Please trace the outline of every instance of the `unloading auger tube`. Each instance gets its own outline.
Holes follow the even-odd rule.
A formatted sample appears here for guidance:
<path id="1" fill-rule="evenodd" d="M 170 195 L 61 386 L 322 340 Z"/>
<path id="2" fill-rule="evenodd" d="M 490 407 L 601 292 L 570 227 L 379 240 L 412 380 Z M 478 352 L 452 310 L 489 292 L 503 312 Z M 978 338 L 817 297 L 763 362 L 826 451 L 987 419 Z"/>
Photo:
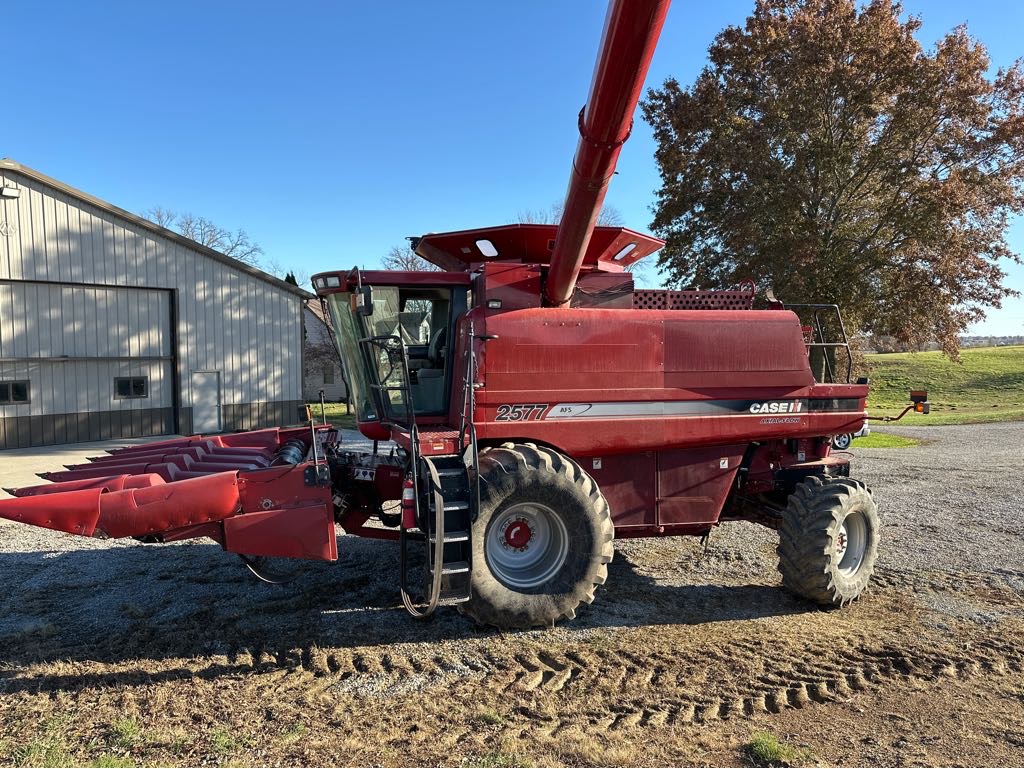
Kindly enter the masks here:
<path id="1" fill-rule="evenodd" d="M 579 117 L 580 138 L 573 161 L 560 223 L 550 263 L 544 295 L 545 304 L 558 307 L 566 305 L 570 300 L 622 147 L 630 135 L 634 115 L 663 24 L 670 4 L 669 0 L 614 0 L 609 7 L 588 100 Z"/>

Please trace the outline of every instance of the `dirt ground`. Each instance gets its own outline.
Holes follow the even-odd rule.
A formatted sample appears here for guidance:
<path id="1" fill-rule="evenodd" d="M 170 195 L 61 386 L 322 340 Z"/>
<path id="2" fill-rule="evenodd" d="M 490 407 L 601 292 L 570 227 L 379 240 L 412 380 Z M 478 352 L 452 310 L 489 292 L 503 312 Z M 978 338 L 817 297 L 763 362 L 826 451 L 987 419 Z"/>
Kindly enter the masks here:
<path id="1" fill-rule="evenodd" d="M 903 429 L 925 443 L 911 449 L 857 451 L 854 474 L 872 485 L 883 517 L 883 553 L 873 588 L 861 601 L 841 611 L 821 611 L 783 593 L 775 570 L 774 533 L 750 524 L 724 526 L 713 534 L 706 553 L 690 538 L 618 542 L 607 586 L 574 622 L 549 630 L 503 634 L 478 629 L 450 608 L 428 624 L 414 621 L 402 611 L 396 589 L 397 547 L 343 536 L 339 564 L 313 564 L 301 579 L 282 588 L 255 582 L 237 560 L 210 544 L 159 546 L 94 541 L 7 525 L 0 531 L 0 764 L 514 765 L 742 765 L 754 762 L 746 748 L 755 732 L 770 732 L 790 750 L 789 762 L 837 765 L 1020 765 L 1024 760 L 1024 506 L 1019 491 L 1024 422 L 993 425 Z"/>

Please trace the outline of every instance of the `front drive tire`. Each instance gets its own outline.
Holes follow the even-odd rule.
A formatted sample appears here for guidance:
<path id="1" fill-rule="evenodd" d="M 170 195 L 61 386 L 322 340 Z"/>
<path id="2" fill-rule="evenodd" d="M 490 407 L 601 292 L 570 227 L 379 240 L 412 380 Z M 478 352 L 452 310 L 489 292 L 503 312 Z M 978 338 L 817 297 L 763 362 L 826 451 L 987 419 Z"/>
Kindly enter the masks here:
<path id="1" fill-rule="evenodd" d="M 785 587 L 794 593 L 824 606 L 842 606 L 858 598 L 866 588 L 873 573 L 877 556 L 880 522 L 870 490 L 861 482 L 846 478 L 824 479 L 811 475 L 790 496 L 779 529 L 779 567 Z"/>
<path id="2" fill-rule="evenodd" d="M 505 629 L 552 625 L 560 619 L 574 619 L 578 605 L 593 602 L 596 588 L 607 580 L 607 564 L 612 560 L 614 531 L 607 502 L 592 478 L 575 461 L 551 449 L 527 443 L 519 444 L 506 443 L 480 453 L 481 506 L 472 531 L 473 550 L 472 599 L 458 608 L 479 623 Z"/>

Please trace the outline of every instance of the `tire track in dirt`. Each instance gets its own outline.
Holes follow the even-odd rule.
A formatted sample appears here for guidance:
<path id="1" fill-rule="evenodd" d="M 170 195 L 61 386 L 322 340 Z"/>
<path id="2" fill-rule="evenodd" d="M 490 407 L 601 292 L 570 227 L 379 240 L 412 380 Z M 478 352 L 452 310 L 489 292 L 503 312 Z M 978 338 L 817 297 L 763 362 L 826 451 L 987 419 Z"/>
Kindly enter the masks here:
<path id="1" fill-rule="evenodd" d="M 511 695 L 563 701 L 584 696 L 604 703 L 567 721 L 547 723 L 541 730 L 551 734 L 576 722 L 616 731 L 640 726 L 698 723 L 780 711 L 847 697 L 854 693 L 899 684 L 913 679 L 935 681 L 947 677 L 964 680 L 985 674 L 1024 673 L 1024 642 L 979 636 L 955 648 L 900 642 L 894 631 L 873 644 L 858 636 L 842 644 L 835 638 L 779 645 L 777 638 L 743 639 L 718 654 L 701 654 L 701 650 L 679 649 L 674 654 L 657 650 L 645 657 L 628 650 L 525 651 L 507 655 L 491 654 L 461 661 L 427 657 L 426 666 L 404 659 L 399 666 L 394 652 L 371 665 L 372 653 L 354 654 L 350 670 L 323 672 L 322 668 L 294 661 L 316 659 L 313 651 L 282 655 L 293 664 L 282 676 L 253 676 L 253 686 L 279 694 L 295 690 L 328 703 L 344 693 L 380 697 L 408 687 L 421 691 L 442 684 L 449 689 L 463 685 L 486 698 L 506 699 Z"/>
<path id="2" fill-rule="evenodd" d="M 949 679 L 967 681 L 987 675 L 1024 674 L 1024 647 L 1000 641 L 982 641 L 960 655 L 940 652 L 914 654 L 895 649 L 862 650 L 859 659 L 848 653 L 846 663 L 836 666 L 834 675 L 814 679 L 780 674 L 745 691 L 719 696 L 695 697 L 690 694 L 663 694 L 654 689 L 610 699 L 577 715 L 548 718 L 531 725 L 519 726 L 521 737 L 532 733 L 555 738 L 568 729 L 600 729 L 613 733 L 638 728 L 699 724 L 719 720 L 748 717 L 847 698 L 853 694 L 897 685 L 914 680 L 933 682 Z"/>
<path id="3" fill-rule="evenodd" d="M 890 568 L 880 568 L 872 577 L 869 589 L 876 592 L 911 589 L 916 592 L 922 591 L 941 592 L 960 594 L 966 591 L 977 597 L 985 597 L 985 591 L 992 590 L 1000 591 L 1000 600 L 1007 600 L 1019 604 L 1024 604 L 1024 572 L 998 568 L 992 569 L 987 573 L 936 571 L 906 571 Z"/>
<path id="4" fill-rule="evenodd" d="M 230 648 L 221 656 L 183 660 L 161 660 L 143 669 L 129 664 L 97 667 L 95 663 L 70 663 L 70 673 L 49 676 L 43 667 L 11 668 L 0 672 L 0 691 L 77 690 L 116 682 L 129 685 L 181 678 L 243 677 L 257 690 L 326 704 L 344 697 L 384 697 L 402 691 L 422 692 L 437 687 L 469 687 L 485 697 L 507 695 L 563 699 L 597 694 L 609 708 L 590 712 L 587 722 L 616 730 L 651 724 L 697 723 L 803 706 L 908 679 L 964 678 L 1004 670 L 1019 672 L 1024 661 L 1024 643 L 985 637 L 979 630 L 970 647 L 959 652 L 914 636 L 899 618 L 880 623 L 875 610 L 898 609 L 898 599 L 922 590 L 966 594 L 1024 608 L 1024 572 L 1003 571 L 986 575 L 903 573 L 891 570 L 879 574 L 875 593 L 894 598 L 864 612 L 866 620 L 848 620 L 830 632 L 830 613 L 810 612 L 780 635 L 775 629 L 746 623 L 708 634 L 705 628 L 654 627 L 633 631 L 628 649 L 608 637 L 573 642 L 526 639 L 518 651 L 486 649 L 487 641 L 466 641 L 440 654 L 433 644 L 411 649 L 405 645 L 348 648 L 245 646 Z M 1015 638 L 1013 633 L 1002 632 L 1002 639 Z"/>

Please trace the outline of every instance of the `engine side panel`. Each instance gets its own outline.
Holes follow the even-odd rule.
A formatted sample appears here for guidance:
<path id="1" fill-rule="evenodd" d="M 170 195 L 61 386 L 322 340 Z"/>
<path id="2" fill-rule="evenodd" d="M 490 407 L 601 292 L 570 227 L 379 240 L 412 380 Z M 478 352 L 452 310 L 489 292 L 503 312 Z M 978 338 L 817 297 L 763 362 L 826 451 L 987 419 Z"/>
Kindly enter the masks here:
<path id="1" fill-rule="evenodd" d="M 541 308 L 481 314 L 473 331 L 492 338 L 474 342 L 478 366 L 475 420 L 481 440 L 537 440 L 579 457 L 701 446 L 727 445 L 780 438 L 813 437 L 857 430 L 864 421 L 867 385 L 815 384 L 810 369 L 798 317 L 790 311 L 677 311 L 596 309 L 558 310 Z"/>

